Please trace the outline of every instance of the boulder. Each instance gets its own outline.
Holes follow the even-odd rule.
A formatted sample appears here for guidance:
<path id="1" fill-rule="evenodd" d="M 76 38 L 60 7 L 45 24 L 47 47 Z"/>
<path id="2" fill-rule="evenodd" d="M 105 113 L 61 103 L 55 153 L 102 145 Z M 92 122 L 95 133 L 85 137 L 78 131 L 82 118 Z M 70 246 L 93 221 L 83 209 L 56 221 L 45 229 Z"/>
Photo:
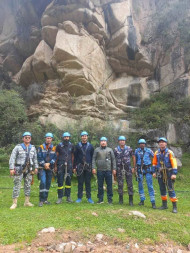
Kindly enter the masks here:
<path id="1" fill-rule="evenodd" d="M 169 146 L 169 147 L 173 152 L 176 158 L 177 158 L 181 159 L 182 157 L 182 148 L 180 147 Z"/>
<path id="2" fill-rule="evenodd" d="M 42 37 L 45 42 L 53 49 L 55 44 L 57 32 L 58 32 L 58 28 L 55 26 L 46 26 L 42 27 Z"/>
<path id="3" fill-rule="evenodd" d="M 45 228 L 41 230 L 41 233 L 54 233 L 55 232 L 55 228 L 53 227 L 48 227 L 50 228 Z"/>
<path id="4" fill-rule="evenodd" d="M 106 10 L 106 15 L 108 22 L 109 29 L 111 32 L 111 34 L 113 34 L 119 30 L 126 25 L 127 25 L 127 17 L 131 16 L 131 7 L 129 1 L 125 1 L 123 2 L 115 3 L 108 5 L 108 7 Z"/>
<path id="5" fill-rule="evenodd" d="M 146 79 L 141 78 L 127 77 L 123 76 L 120 78 L 115 79 L 117 80 L 112 81 L 110 85 L 109 86 L 109 91 L 114 101 L 115 105 L 119 108 L 123 109 L 126 108 L 126 104 L 128 106 L 139 106 L 140 104 L 144 99 L 149 97 L 148 87 L 147 86 Z"/>
<path id="6" fill-rule="evenodd" d="M 32 64 L 33 70 L 35 77 L 38 82 L 42 82 L 46 80 L 50 80 L 55 78 L 56 76 L 51 66 L 51 60 L 53 53 L 52 49 L 50 48 L 44 40 L 42 40 L 36 49 L 36 50 L 33 56 Z"/>
<path id="7" fill-rule="evenodd" d="M 176 143 L 177 139 L 175 125 L 171 123 L 169 123 L 168 130 L 167 129 L 167 134 L 166 134 L 168 142 L 172 144 L 172 143 Z"/>
<path id="8" fill-rule="evenodd" d="M 53 54 L 53 62 L 54 68 L 56 68 L 59 74 L 62 78 L 62 85 L 63 89 L 67 90 L 73 95 L 77 96 L 84 95 L 88 95 L 94 92 L 101 86 L 105 84 L 109 78 L 111 74 L 111 70 L 104 53 L 95 40 L 92 39 L 88 34 L 84 34 L 80 36 L 73 34 L 68 33 L 63 30 L 59 30 L 57 36 Z"/>
<path id="9" fill-rule="evenodd" d="M 131 211 L 130 210 L 129 215 L 132 215 L 137 216 L 141 218 L 146 219 L 146 216 L 142 213 L 138 211 Z"/>
<path id="10" fill-rule="evenodd" d="M 21 85 L 26 87 L 34 81 L 36 81 L 35 75 L 34 74 L 32 68 L 33 55 L 29 57 L 28 57 L 25 62 L 24 62 L 20 71 L 18 75 L 18 83 L 21 84 Z"/>

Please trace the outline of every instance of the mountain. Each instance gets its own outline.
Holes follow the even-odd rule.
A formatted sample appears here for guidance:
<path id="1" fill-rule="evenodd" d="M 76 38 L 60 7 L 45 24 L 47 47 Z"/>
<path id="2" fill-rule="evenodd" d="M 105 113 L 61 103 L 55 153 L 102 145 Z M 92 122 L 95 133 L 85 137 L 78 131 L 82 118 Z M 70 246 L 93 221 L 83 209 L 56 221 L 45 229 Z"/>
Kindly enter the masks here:
<path id="1" fill-rule="evenodd" d="M 51 122 L 55 124 L 60 128 L 69 122 L 74 122 L 80 119 L 91 119 L 100 122 L 110 118 L 115 124 L 124 128 L 128 127 L 128 109 L 139 106 L 144 99 L 149 98 L 150 94 L 166 89 L 174 91 L 177 99 L 190 96 L 190 34 L 189 30 L 190 20 L 190 7 L 189 0 L 72 0 L 1 0 L 0 5 L 0 67 L 8 72 L 9 77 L 18 85 L 24 86 L 29 95 L 29 116 L 39 116 L 42 123 Z"/>

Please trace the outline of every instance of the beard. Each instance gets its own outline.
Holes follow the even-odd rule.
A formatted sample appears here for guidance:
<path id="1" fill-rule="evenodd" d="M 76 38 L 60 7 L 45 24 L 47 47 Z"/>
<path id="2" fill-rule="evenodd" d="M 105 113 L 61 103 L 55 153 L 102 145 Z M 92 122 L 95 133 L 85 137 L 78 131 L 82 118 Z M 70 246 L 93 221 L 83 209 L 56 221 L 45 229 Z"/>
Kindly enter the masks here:
<path id="1" fill-rule="evenodd" d="M 68 146 L 69 140 L 63 140 L 63 142 L 66 146 L 67 144 Z"/>

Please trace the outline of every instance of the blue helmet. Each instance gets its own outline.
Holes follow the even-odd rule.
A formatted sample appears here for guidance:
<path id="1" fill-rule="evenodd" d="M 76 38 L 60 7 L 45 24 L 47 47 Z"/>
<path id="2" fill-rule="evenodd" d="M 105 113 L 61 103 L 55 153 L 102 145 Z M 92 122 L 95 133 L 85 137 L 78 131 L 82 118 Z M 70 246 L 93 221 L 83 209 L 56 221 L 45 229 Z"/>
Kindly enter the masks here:
<path id="1" fill-rule="evenodd" d="M 82 131 L 81 134 L 81 136 L 86 135 L 88 136 L 88 132 L 84 131 Z"/>
<path id="2" fill-rule="evenodd" d="M 146 140 L 144 139 L 139 139 L 138 144 L 146 144 Z"/>
<path id="3" fill-rule="evenodd" d="M 107 141 L 107 138 L 106 137 L 102 137 L 101 136 L 100 141 Z"/>
<path id="4" fill-rule="evenodd" d="M 118 141 L 126 141 L 126 137 L 124 136 L 119 136 L 118 139 Z"/>
<path id="5" fill-rule="evenodd" d="M 63 137 L 71 137 L 70 133 L 68 132 L 64 132 L 62 136 Z"/>
<path id="6" fill-rule="evenodd" d="M 166 138 L 164 137 L 160 137 L 158 141 L 158 142 L 162 141 L 167 143 L 168 142 Z"/>
<path id="7" fill-rule="evenodd" d="M 24 132 L 22 136 L 24 137 L 25 136 L 31 136 L 33 135 L 29 132 Z"/>
<path id="8" fill-rule="evenodd" d="M 49 137 L 53 138 L 53 134 L 51 133 L 46 133 L 45 138 L 48 137 Z"/>

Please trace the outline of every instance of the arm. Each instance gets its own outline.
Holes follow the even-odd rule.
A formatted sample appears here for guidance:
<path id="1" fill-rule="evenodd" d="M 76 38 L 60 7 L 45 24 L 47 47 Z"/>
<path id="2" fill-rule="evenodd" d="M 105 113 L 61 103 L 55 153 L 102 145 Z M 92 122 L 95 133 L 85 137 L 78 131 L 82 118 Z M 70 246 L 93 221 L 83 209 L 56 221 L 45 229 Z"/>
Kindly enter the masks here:
<path id="1" fill-rule="evenodd" d="M 132 157 L 133 163 L 133 167 L 132 172 L 135 173 L 136 165 L 136 155 L 133 155 Z"/>
<path id="2" fill-rule="evenodd" d="M 94 152 L 94 148 L 91 144 L 91 157 L 93 157 Z"/>
<path id="3" fill-rule="evenodd" d="M 169 156 L 172 167 L 172 174 L 171 179 L 176 179 L 177 171 L 177 162 L 175 157 L 174 156 L 173 152 L 170 151 Z"/>
<path id="4" fill-rule="evenodd" d="M 75 148 L 76 147 L 72 146 L 72 169 L 74 165 L 74 158 Z"/>
<path id="5" fill-rule="evenodd" d="M 44 167 L 45 161 L 43 157 L 42 149 L 41 145 L 38 149 L 37 156 L 38 162 L 41 167 Z"/>
<path id="6" fill-rule="evenodd" d="M 11 176 L 14 175 L 14 168 L 17 155 L 18 147 L 16 146 L 13 150 L 10 157 L 9 164 L 10 174 Z"/>
<path id="7" fill-rule="evenodd" d="M 59 152 L 56 152 L 56 159 L 55 164 L 54 171 L 57 172 L 57 163 L 59 155 Z M 57 149 L 56 148 L 56 150 L 57 150 Z"/>
<path id="8" fill-rule="evenodd" d="M 54 150 L 54 152 L 53 156 L 50 162 L 50 164 L 52 167 L 52 169 L 55 164 L 57 158 L 56 153 L 56 149 L 55 145 L 52 149 L 53 152 Z"/>
<path id="9" fill-rule="evenodd" d="M 156 170 L 157 162 L 157 158 L 156 153 L 158 152 L 155 152 L 152 163 L 153 164 L 152 169 L 154 179 L 156 176 Z"/>
<path id="10" fill-rule="evenodd" d="M 38 165 L 37 156 L 37 152 L 35 146 L 34 149 L 34 155 L 33 160 L 35 171 L 36 175 L 38 171 Z"/>
<path id="11" fill-rule="evenodd" d="M 93 154 L 92 163 L 92 173 L 95 174 L 96 174 L 96 168 L 95 170 L 96 164 L 97 152 L 96 148 Z"/>
<path id="12" fill-rule="evenodd" d="M 78 156 L 78 150 L 79 152 L 78 147 L 76 144 L 74 154 L 74 162 L 73 166 L 74 174 L 76 171 L 77 164 Z"/>
<path id="13" fill-rule="evenodd" d="M 111 150 L 111 154 L 112 164 L 113 175 L 116 175 L 116 168 L 117 170 L 116 165 L 116 161 L 115 156 L 113 150 Z"/>
<path id="14" fill-rule="evenodd" d="M 135 167 L 136 163 L 135 155 L 132 149 L 130 147 L 130 154 L 132 157 L 133 164 L 132 173 L 136 172 L 135 171 Z"/>

